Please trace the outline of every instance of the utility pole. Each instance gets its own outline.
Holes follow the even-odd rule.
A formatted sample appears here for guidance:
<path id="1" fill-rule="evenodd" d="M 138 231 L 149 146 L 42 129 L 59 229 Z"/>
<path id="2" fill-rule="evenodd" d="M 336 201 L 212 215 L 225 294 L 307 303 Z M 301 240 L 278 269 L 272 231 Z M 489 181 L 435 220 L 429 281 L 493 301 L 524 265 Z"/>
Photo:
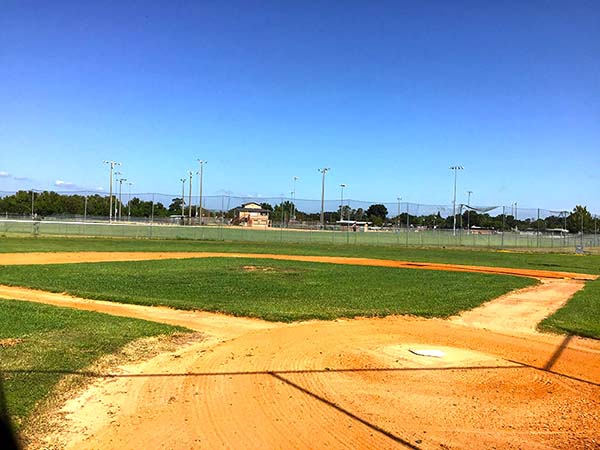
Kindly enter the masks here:
<path id="1" fill-rule="evenodd" d="M 203 205 L 203 167 L 207 162 L 208 161 L 204 160 L 197 159 L 200 169 L 200 175 L 199 196 L 199 209 L 200 225 L 202 225 Z"/>
<path id="2" fill-rule="evenodd" d="M 113 179 L 113 173 L 114 167 L 118 165 L 120 167 L 121 163 L 115 161 L 109 160 L 104 160 L 103 163 L 108 164 L 109 164 L 110 168 L 109 175 L 109 224 L 112 220 L 112 199 Z"/>
<path id="3" fill-rule="evenodd" d="M 118 180 L 119 182 L 119 201 L 118 216 L 120 222 L 122 218 L 122 185 L 123 181 L 127 181 L 127 179 L 123 178 L 122 178 Z"/>
<path id="4" fill-rule="evenodd" d="M 188 180 L 185 178 L 181 178 L 180 180 L 182 183 L 182 193 L 181 200 L 182 198 L 181 210 L 182 222 L 185 216 L 185 209 L 184 211 L 185 205 L 185 182 Z"/>
<path id="5" fill-rule="evenodd" d="M 455 165 L 450 167 L 451 170 L 454 170 L 454 185 L 453 206 L 453 234 L 455 237 L 456 233 L 456 198 L 457 178 L 457 174 L 458 170 L 462 170 L 465 168 L 462 166 Z"/>
<path id="6" fill-rule="evenodd" d="M 397 197 L 397 224 L 398 232 L 400 229 L 400 203 L 402 199 L 402 197 Z"/>
<path id="7" fill-rule="evenodd" d="M 189 172 L 189 203 L 188 201 L 189 207 L 189 222 L 191 225 L 192 209 L 192 183 L 193 173 L 190 169 Z"/>
<path id="8" fill-rule="evenodd" d="M 467 190 L 468 196 L 468 200 L 467 204 L 468 210 L 467 208 L 468 222 L 468 230 L 470 230 L 470 213 L 471 207 L 470 202 L 471 194 L 474 192 L 470 190 L 468 192 Z"/>
<path id="9" fill-rule="evenodd" d="M 320 219 L 321 229 L 324 229 L 324 203 L 325 181 L 325 177 L 326 173 L 331 169 L 329 168 L 324 167 L 320 169 L 317 170 L 322 174 L 322 187 L 321 204 L 321 208 Z"/>

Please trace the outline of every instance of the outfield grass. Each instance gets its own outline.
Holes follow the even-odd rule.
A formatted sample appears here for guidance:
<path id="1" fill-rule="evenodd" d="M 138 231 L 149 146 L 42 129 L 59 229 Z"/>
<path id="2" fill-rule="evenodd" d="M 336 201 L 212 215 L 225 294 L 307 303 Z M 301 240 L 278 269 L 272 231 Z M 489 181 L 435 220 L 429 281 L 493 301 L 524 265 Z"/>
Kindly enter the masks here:
<path id="1" fill-rule="evenodd" d="M 73 264 L 38 266 L 4 266 L 0 272 L 0 283 L 25 286 L 58 292 L 65 292 L 82 297 L 148 305 L 161 305 L 184 309 L 197 309 L 281 321 L 363 316 L 382 316 L 392 314 L 411 314 L 429 317 L 446 317 L 471 308 L 514 289 L 534 284 L 535 280 L 509 276 L 358 266 L 345 266 L 329 264 L 249 259 L 208 258 L 200 259 Z"/>
<path id="2" fill-rule="evenodd" d="M 94 251 L 205 251 L 271 253 L 313 255 L 350 256 L 413 261 L 450 263 L 568 271 L 593 274 L 600 274 L 600 255 L 582 255 L 530 252 L 532 253 L 464 249 L 418 248 L 391 246 L 371 246 L 365 245 L 349 246 L 306 243 L 302 244 L 176 240 L 123 239 L 99 238 L 66 238 L 0 237 L 0 252 Z"/>
<path id="3" fill-rule="evenodd" d="M 59 380 L 65 374 L 77 372 L 91 364 L 101 356 L 115 352 L 129 342 L 139 338 L 164 334 L 170 334 L 184 329 L 156 323 L 64 308 L 11 300 L 0 300 L 0 373 L 2 377 L 8 410 L 15 425 L 19 428 L 41 400 L 46 397 Z"/>

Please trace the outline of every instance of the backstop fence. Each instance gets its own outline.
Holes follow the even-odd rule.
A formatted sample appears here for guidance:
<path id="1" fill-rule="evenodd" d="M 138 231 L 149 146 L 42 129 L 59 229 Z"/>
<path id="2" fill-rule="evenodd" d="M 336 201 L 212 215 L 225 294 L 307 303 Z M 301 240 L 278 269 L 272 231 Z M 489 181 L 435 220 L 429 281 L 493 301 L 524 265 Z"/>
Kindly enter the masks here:
<path id="1" fill-rule="evenodd" d="M 0 192 L 0 234 L 29 234 L 39 236 L 93 236 L 162 239 L 184 239 L 271 242 L 422 246 L 509 248 L 582 249 L 600 247 L 598 215 L 579 210 L 553 210 L 538 208 L 524 208 L 517 205 L 432 205 L 398 201 L 394 202 L 363 201 L 343 199 L 321 201 L 280 197 L 260 198 L 223 195 L 198 198 L 173 195 L 142 193 L 116 195 L 110 203 L 108 195 L 95 192 L 59 193 L 21 191 L 17 193 Z M 247 203 L 255 203 L 269 215 L 268 225 L 258 227 L 236 222 L 236 211 Z M 113 209 L 109 214 L 109 202 Z"/>

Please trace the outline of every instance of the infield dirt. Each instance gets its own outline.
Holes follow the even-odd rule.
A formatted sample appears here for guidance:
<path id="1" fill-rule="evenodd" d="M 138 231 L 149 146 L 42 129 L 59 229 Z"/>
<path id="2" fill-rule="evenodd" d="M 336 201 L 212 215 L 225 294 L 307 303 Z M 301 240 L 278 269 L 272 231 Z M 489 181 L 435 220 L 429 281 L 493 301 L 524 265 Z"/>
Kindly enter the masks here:
<path id="1" fill-rule="evenodd" d="M 59 448 L 132 448 L 515 448 L 598 448 L 600 442 L 600 345 L 599 341 L 536 333 L 533 328 L 538 318 L 562 305 L 584 283 L 555 276 L 555 280 L 509 294 L 450 320 L 394 317 L 280 324 L 213 314 L 93 301 L 18 288 L 2 287 L 1 296 L 76 307 L 180 325 L 202 331 L 206 339 L 140 363 L 100 374 L 90 388 L 64 405 L 60 427 L 54 434 L 33 442 L 33 448 L 55 443 Z M 436 348 L 446 353 L 443 358 L 417 357 L 408 349 Z M 70 254 L 71 262 L 90 261 L 90 254 Z M 43 263 L 38 256 L 27 254 L 22 261 Z M 63 262 L 61 254 L 44 254 L 52 261 Z M 125 260 L 126 253 L 101 255 Z M 131 259 L 159 259 L 140 255 Z"/>

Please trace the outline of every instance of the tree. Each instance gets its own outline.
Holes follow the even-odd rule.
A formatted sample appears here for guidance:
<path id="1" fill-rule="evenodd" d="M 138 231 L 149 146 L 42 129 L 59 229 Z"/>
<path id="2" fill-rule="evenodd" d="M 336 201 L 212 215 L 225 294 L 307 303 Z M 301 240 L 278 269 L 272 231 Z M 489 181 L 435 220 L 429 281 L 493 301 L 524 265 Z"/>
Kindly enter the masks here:
<path id="1" fill-rule="evenodd" d="M 387 208 L 382 204 L 373 204 L 368 208 L 366 212 L 367 216 L 372 217 L 377 217 L 383 219 L 381 220 L 385 220 L 387 216 L 388 212 Z"/>
<path id="2" fill-rule="evenodd" d="M 181 214 L 182 202 L 182 198 L 174 198 L 168 208 L 169 214 L 174 215 L 179 215 Z"/>
<path id="3" fill-rule="evenodd" d="M 583 231 L 584 233 L 589 232 L 594 232 L 594 227 L 593 218 L 591 214 L 585 206 L 577 205 L 567 219 L 567 229 L 572 233 L 577 233 Z"/>
<path id="4" fill-rule="evenodd" d="M 382 204 L 373 204 L 367 209 L 366 213 L 369 219 L 374 225 L 378 226 L 382 226 L 387 216 L 388 212 L 387 208 Z"/>

